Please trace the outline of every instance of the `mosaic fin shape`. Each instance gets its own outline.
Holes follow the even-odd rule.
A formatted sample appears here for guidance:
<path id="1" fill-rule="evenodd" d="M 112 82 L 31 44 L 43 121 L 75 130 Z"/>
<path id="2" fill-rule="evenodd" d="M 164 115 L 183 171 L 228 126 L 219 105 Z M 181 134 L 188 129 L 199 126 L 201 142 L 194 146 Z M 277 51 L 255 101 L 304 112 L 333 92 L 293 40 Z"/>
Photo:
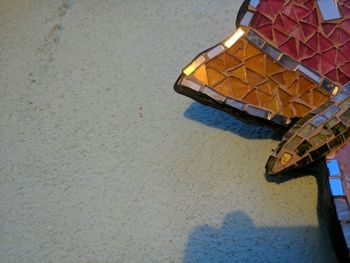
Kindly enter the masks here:
<path id="1" fill-rule="evenodd" d="M 271 176 L 283 174 L 301 169 L 316 161 L 325 161 L 328 168 L 327 182 L 337 223 L 341 233 L 342 254 L 341 261 L 350 261 L 350 209 L 349 204 L 350 190 L 350 0 L 245 0 L 238 14 L 236 23 L 237 29 L 230 37 L 199 55 L 184 69 L 174 86 L 175 91 L 202 103 L 230 113 L 244 121 L 271 125 L 280 129 L 288 130 L 283 137 L 281 142 L 268 159 L 266 166 L 267 173 Z"/>
<path id="2" fill-rule="evenodd" d="M 285 134 L 280 144 L 268 161 L 266 168 L 269 174 L 275 174 L 287 171 L 293 169 L 300 169 L 314 161 L 316 161 L 326 157 L 329 153 L 337 151 L 339 148 L 349 141 L 350 135 L 350 85 L 347 85 L 342 91 L 320 107 L 309 113 L 297 122 L 290 131 Z"/>
<path id="3" fill-rule="evenodd" d="M 182 74 L 175 85 L 175 90 L 179 93 L 189 96 L 200 102 L 218 107 L 222 106 L 233 113 L 237 110 L 250 116 L 267 120 L 282 126 L 286 126 L 291 123 L 293 119 L 299 118 L 316 108 L 333 96 L 335 86 L 331 89 L 325 89 L 320 85 L 321 77 L 314 72 L 300 64 L 265 41 L 262 37 L 252 30 L 247 31 L 240 27 L 229 39 L 201 54 L 184 69 Z"/>

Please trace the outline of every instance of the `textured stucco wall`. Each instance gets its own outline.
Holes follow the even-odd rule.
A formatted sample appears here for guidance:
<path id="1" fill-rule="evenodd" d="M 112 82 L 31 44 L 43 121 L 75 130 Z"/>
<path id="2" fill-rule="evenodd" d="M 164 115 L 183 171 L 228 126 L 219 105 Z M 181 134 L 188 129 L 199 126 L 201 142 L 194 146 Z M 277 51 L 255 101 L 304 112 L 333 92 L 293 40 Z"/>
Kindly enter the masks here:
<path id="1" fill-rule="evenodd" d="M 218 1 L 200 0 L 125 0 L 73 1 L 51 0 L 1 0 L 0 6 L 0 262 L 274 262 L 333 262 L 334 258 L 327 237 L 319 228 L 317 209 L 317 186 L 314 178 L 306 177 L 278 184 L 268 182 L 264 177 L 264 166 L 271 149 L 277 145 L 274 133 L 267 129 L 245 125 L 227 115 L 200 105 L 174 93 L 172 87 L 182 67 L 198 53 L 228 36 L 234 29 L 235 16 L 241 1 L 223 0 Z"/>

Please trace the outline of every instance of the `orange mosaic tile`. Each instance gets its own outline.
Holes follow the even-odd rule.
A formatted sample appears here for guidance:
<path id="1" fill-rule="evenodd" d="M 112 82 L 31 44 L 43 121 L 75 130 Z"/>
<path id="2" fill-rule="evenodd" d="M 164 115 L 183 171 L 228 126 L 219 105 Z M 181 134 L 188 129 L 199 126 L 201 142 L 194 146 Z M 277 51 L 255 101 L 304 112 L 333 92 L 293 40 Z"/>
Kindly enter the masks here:
<path id="1" fill-rule="evenodd" d="M 222 52 L 214 58 L 207 60 L 189 75 L 183 77 L 200 85 L 209 87 L 215 91 L 228 98 L 234 99 L 270 112 L 270 116 L 279 115 L 285 116 L 287 120 L 304 116 L 308 112 L 317 107 L 329 99 L 330 94 L 325 91 L 317 84 L 309 79 L 299 72 L 288 70 L 252 44 L 242 36 L 232 47 L 231 47 Z"/>

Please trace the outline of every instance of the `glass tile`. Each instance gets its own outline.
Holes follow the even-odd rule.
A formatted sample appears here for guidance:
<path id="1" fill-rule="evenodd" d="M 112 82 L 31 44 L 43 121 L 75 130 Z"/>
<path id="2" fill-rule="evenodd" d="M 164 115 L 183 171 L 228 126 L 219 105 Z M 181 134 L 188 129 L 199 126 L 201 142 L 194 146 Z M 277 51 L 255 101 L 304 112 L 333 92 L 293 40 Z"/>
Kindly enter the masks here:
<path id="1" fill-rule="evenodd" d="M 300 157 L 304 155 L 312 146 L 309 142 L 305 140 L 304 142 L 297 147 L 296 152 Z"/>
<path id="2" fill-rule="evenodd" d="M 326 140 L 332 136 L 332 134 L 329 130 L 325 129 L 322 129 L 321 132 L 310 139 L 310 143 L 314 146 L 317 146 L 321 144 L 326 141 Z"/>
<path id="3" fill-rule="evenodd" d="M 243 111 L 246 104 L 242 102 L 232 99 L 227 98 L 229 99 L 226 100 L 226 104 L 230 106 L 239 110 L 242 110 Z"/>
<path id="4" fill-rule="evenodd" d="M 335 198 L 334 201 L 336 209 L 337 214 L 339 221 L 350 221 L 350 212 L 348 204 L 346 200 L 342 198 Z"/>
<path id="5" fill-rule="evenodd" d="M 273 116 L 271 120 L 272 121 L 277 124 L 284 125 L 286 122 L 286 118 L 284 116 L 277 114 Z"/>
<path id="6" fill-rule="evenodd" d="M 273 112 L 278 112 L 280 108 L 279 107 L 279 103 L 276 97 L 272 98 L 265 106 L 265 107 Z"/>
<path id="7" fill-rule="evenodd" d="M 323 104 L 324 103 L 329 100 L 329 96 L 326 95 L 317 89 L 313 89 L 312 92 L 313 102 L 314 106 L 318 107 L 319 106 Z"/>
<path id="8" fill-rule="evenodd" d="M 263 47 L 263 49 L 268 55 L 276 60 L 279 60 L 282 54 L 282 53 L 270 45 L 266 43 Z"/>
<path id="9" fill-rule="evenodd" d="M 194 71 L 202 64 L 205 62 L 205 58 L 203 56 L 199 56 L 201 57 L 196 58 L 192 63 L 183 70 L 183 73 L 188 76 Z"/>
<path id="10" fill-rule="evenodd" d="M 206 68 L 206 67 L 207 66 L 203 65 L 201 66 L 197 69 L 193 75 L 193 77 L 197 80 L 202 84 L 204 85 L 208 85 L 209 84 L 208 79 Z"/>
<path id="11" fill-rule="evenodd" d="M 339 120 L 335 117 L 333 118 L 326 123 L 325 126 L 329 129 L 330 129 L 335 126 L 335 125 L 339 123 Z"/>
<path id="12" fill-rule="evenodd" d="M 182 85 L 191 89 L 197 92 L 199 92 L 202 86 L 196 83 L 185 78 L 184 78 L 181 83 L 181 85 Z"/>
<path id="13" fill-rule="evenodd" d="M 324 21 L 338 19 L 342 17 L 338 8 L 337 2 L 333 0 L 317 0 L 318 5 L 324 20 Z"/>
<path id="14" fill-rule="evenodd" d="M 334 134 L 337 135 L 343 132 L 346 128 L 346 126 L 341 122 L 340 122 L 332 128 L 331 129 Z"/>
<path id="15" fill-rule="evenodd" d="M 269 112 L 262 109 L 256 108 L 257 107 L 248 106 L 247 112 L 251 115 L 258 117 L 267 119 L 269 115 Z"/>
<path id="16" fill-rule="evenodd" d="M 335 114 L 339 112 L 341 108 L 339 106 L 335 105 L 333 105 L 324 112 L 323 115 L 328 119 L 332 118 Z"/>
<path id="17" fill-rule="evenodd" d="M 338 102 L 338 103 L 343 101 L 350 95 L 347 92 L 343 91 L 341 92 L 335 96 L 331 98 L 332 101 L 337 102 Z"/>
<path id="18" fill-rule="evenodd" d="M 343 139 L 342 135 L 338 135 L 336 138 L 329 142 L 329 147 L 330 149 L 334 149 L 341 145 L 343 143 Z"/>
<path id="19" fill-rule="evenodd" d="M 281 64 L 287 68 L 294 71 L 295 70 L 296 70 L 299 64 L 299 63 L 288 56 L 286 55 L 282 55 L 282 56 L 279 61 L 280 63 Z"/>
<path id="20" fill-rule="evenodd" d="M 302 167 L 308 164 L 312 161 L 310 157 L 308 156 L 305 157 L 301 160 L 296 163 L 297 168 L 298 167 Z"/>
<path id="21" fill-rule="evenodd" d="M 312 113 L 308 113 L 305 117 L 301 118 L 297 123 L 299 123 L 297 124 L 301 126 L 303 125 L 309 120 L 315 116 L 317 114 Z"/>
<path id="22" fill-rule="evenodd" d="M 344 91 L 350 94 L 350 83 L 346 84 L 343 88 Z"/>
<path id="23" fill-rule="evenodd" d="M 342 224 L 341 225 L 342 230 L 345 240 L 346 244 L 348 249 L 350 250 L 350 224 L 348 223 L 344 223 Z"/>
<path id="24" fill-rule="evenodd" d="M 339 105 L 340 106 L 342 110 L 346 110 L 350 108 L 350 97 L 348 98 Z"/>
<path id="25" fill-rule="evenodd" d="M 327 144 L 325 143 L 324 145 L 311 152 L 310 153 L 311 158 L 314 160 L 316 160 L 320 158 L 325 156 L 325 155 L 329 153 L 329 149 Z"/>
<path id="26" fill-rule="evenodd" d="M 326 79 L 324 79 L 322 83 L 322 88 L 328 92 L 328 93 L 332 93 L 334 89 L 336 86 L 335 84 L 330 81 Z"/>
<path id="27" fill-rule="evenodd" d="M 336 159 L 334 159 L 327 162 L 327 167 L 329 171 L 329 175 L 334 177 L 335 176 L 341 176 L 341 174 L 338 162 Z"/>
<path id="28" fill-rule="evenodd" d="M 323 104 L 315 110 L 314 109 L 314 113 L 319 114 L 321 113 L 329 107 L 335 103 L 331 101 L 327 101 L 327 102 Z"/>
<path id="29" fill-rule="evenodd" d="M 317 128 L 309 123 L 298 132 L 299 135 L 305 138 L 306 137 L 307 137 L 313 133 L 316 129 Z"/>
<path id="30" fill-rule="evenodd" d="M 344 123 L 348 124 L 350 119 L 350 107 L 348 110 L 343 113 L 340 117 L 340 118 Z"/>
<path id="31" fill-rule="evenodd" d="M 299 117 L 303 116 L 312 110 L 311 109 L 311 108 L 305 105 L 298 103 L 293 103 L 293 106 L 297 116 Z"/>
<path id="32" fill-rule="evenodd" d="M 214 70 L 210 68 L 208 68 L 207 71 L 207 76 L 209 83 L 210 86 L 213 86 L 219 82 L 225 79 L 225 76 L 216 70 Z"/>
<path id="33" fill-rule="evenodd" d="M 302 73 L 308 77 L 312 80 L 313 80 L 317 83 L 320 83 L 321 79 L 321 77 L 316 73 L 302 65 L 300 65 L 299 64 L 298 71 Z"/>
<path id="34" fill-rule="evenodd" d="M 333 196 L 343 196 L 344 194 L 342 185 L 341 180 L 340 178 L 330 178 L 329 180 L 330 184 L 331 192 Z"/>
<path id="35" fill-rule="evenodd" d="M 327 120 L 324 116 L 320 115 L 317 116 L 313 119 L 311 120 L 311 124 L 317 127 L 321 125 L 327 121 Z"/>
<path id="36" fill-rule="evenodd" d="M 203 94 L 205 94 L 211 98 L 217 101 L 221 101 L 221 102 L 225 101 L 225 96 L 222 95 L 208 87 L 204 87 L 202 91 Z"/>
<path id="37" fill-rule="evenodd" d="M 346 140 L 350 138 L 350 128 L 349 127 L 346 131 L 345 130 L 343 134 L 344 140 Z"/>
<path id="38" fill-rule="evenodd" d="M 209 58 L 210 59 L 214 58 L 215 57 L 224 51 L 224 47 L 222 45 L 218 45 L 218 46 L 214 48 L 207 53 L 207 55 Z"/>
<path id="39" fill-rule="evenodd" d="M 261 48 L 264 46 L 265 42 L 257 33 L 252 30 L 249 30 L 248 35 L 248 40 L 250 41 L 256 45 Z"/>
<path id="40" fill-rule="evenodd" d="M 291 151 L 292 151 L 300 144 L 303 139 L 303 138 L 297 135 L 289 141 L 286 145 L 285 148 Z"/>
<path id="41" fill-rule="evenodd" d="M 283 153 L 282 158 L 281 156 L 280 163 L 283 165 L 285 165 L 291 160 L 292 156 L 291 154 L 287 153 Z"/>
<path id="42" fill-rule="evenodd" d="M 241 25 L 245 26 L 249 26 L 254 14 L 254 13 L 247 11 L 249 12 L 246 12 L 240 23 Z"/>
<path id="43" fill-rule="evenodd" d="M 248 68 L 260 74 L 260 75 L 264 75 L 265 73 L 265 56 L 266 55 L 262 54 L 249 58 L 251 59 L 246 60 L 245 65 Z"/>
<path id="44" fill-rule="evenodd" d="M 260 0 L 250 0 L 250 5 L 256 8 L 259 4 L 260 2 Z"/>

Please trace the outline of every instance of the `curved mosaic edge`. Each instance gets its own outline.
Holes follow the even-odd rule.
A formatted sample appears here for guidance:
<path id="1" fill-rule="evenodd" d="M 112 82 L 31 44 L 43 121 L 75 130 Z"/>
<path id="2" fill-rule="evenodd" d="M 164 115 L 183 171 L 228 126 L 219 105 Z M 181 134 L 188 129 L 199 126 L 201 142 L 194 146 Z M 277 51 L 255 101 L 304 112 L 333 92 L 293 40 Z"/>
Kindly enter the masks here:
<path id="1" fill-rule="evenodd" d="M 283 137 L 281 142 L 273 154 L 270 156 L 266 166 L 266 170 L 270 175 L 282 173 L 292 169 L 299 169 L 309 164 L 314 161 L 318 160 L 343 146 L 350 138 L 350 84 L 347 84 L 340 93 L 332 98 L 327 102 L 317 109 L 311 112 L 297 122 Z"/>

